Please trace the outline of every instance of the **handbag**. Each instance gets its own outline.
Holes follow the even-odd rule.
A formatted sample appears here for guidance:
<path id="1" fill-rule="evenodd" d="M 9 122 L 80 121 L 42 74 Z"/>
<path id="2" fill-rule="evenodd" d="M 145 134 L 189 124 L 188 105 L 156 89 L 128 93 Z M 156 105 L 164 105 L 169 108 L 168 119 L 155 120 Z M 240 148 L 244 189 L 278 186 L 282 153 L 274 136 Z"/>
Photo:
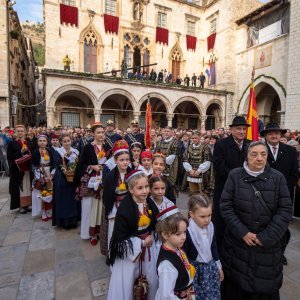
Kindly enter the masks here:
<path id="1" fill-rule="evenodd" d="M 133 292 L 134 296 L 134 300 L 147 300 L 148 291 L 149 289 L 149 285 L 146 277 L 142 272 L 142 259 L 140 256 L 139 261 L 139 275 L 136 279 L 134 283 Z"/>
<path id="2" fill-rule="evenodd" d="M 84 197 L 88 197 L 93 195 L 93 191 L 88 187 L 88 183 L 90 179 L 89 175 L 85 174 L 81 177 L 81 181 L 79 191 L 79 196 L 80 198 Z"/>

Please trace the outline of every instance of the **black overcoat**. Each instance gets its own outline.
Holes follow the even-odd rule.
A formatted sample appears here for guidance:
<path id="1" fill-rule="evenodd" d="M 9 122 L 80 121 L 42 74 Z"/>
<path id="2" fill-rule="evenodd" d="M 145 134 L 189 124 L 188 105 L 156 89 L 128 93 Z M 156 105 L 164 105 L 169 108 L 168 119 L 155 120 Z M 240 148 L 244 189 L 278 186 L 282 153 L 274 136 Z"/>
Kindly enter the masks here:
<path id="1" fill-rule="evenodd" d="M 291 197 L 293 194 L 293 189 L 296 184 L 299 177 L 297 153 L 296 148 L 292 147 L 293 146 L 286 145 L 280 142 L 278 151 L 277 157 L 276 161 L 274 158 L 273 153 L 268 144 L 267 143 L 268 152 L 269 150 L 268 158 L 268 162 L 271 167 L 279 171 L 284 175 L 287 182 Z"/>
<path id="2" fill-rule="evenodd" d="M 19 170 L 15 162 L 16 159 L 20 158 L 25 154 L 30 152 L 23 153 L 21 152 L 22 148 L 21 144 L 16 140 L 13 140 L 7 144 L 7 157 L 9 168 L 10 177 L 9 186 L 9 192 L 11 197 L 10 208 L 11 210 L 16 209 L 20 207 L 20 189 L 22 186 L 23 179 L 24 173 L 19 171 Z"/>
<path id="3" fill-rule="evenodd" d="M 266 167 L 264 172 L 256 177 L 251 176 L 246 172 L 244 168 L 237 168 L 230 173 L 221 196 L 220 205 L 220 210 L 226 225 L 225 233 L 222 250 L 222 263 L 225 274 L 225 278 L 228 278 L 236 284 L 243 290 L 253 293 L 259 293 L 270 294 L 278 292 L 282 284 L 282 277 L 283 263 L 281 245 L 281 240 L 288 227 L 292 214 L 292 204 L 287 186 L 286 180 L 282 174 L 276 170 L 269 167 Z M 249 232 L 255 233 L 263 246 L 248 246 L 242 238 Z M 261 192 L 263 200 L 269 209 L 269 214 L 255 195 L 250 182 Z"/>
<path id="4" fill-rule="evenodd" d="M 238 167 L 242 167 L 243 163 L 245 159 L 246 147 L 251 141 L 246 139 L 244 140 L 242 149 L 240 150 L 231 134 L 229 137 L 222 139 L 218 140 L 214 147 L 213 158 L 213 162 L 215 173 L 215 184 L 213 200 L 213 210 L 212 219 L 215 227 L 215 231 L 218 250 L 221 251 L 221 246 L 224 234 L 225 226 L 224 222 L 221 216 L 219 207 L 220 203 L 220 198 L 226 181 L 229 174 L 231 170 Z"/>

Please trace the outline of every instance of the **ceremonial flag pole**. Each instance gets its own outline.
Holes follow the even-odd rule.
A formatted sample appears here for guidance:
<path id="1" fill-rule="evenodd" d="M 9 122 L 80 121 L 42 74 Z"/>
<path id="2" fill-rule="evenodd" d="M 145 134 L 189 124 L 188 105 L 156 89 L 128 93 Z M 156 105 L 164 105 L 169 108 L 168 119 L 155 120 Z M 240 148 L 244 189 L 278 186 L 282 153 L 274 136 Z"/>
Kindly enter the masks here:
<path id="1" fill-rule="evenodd" d="M 250 96 L 248 110 L 247 119 L 247 123 L 251 125 L 247 130 L 247 139 L 254 141 L 258 141 L 259 134 L 258 123 L 258 117 L 256 107 L 256 100 L 254 86 L 254 81 L 255 69 L 253 66 L 252 77 L 250 87 Z"/>
<path id="2" fill-rule="evenodd" d="M 145 123 L 145 145 L 147 149 L 151 149 L 151 137 L 152 119 L 152 108 L 150 102 L 150 97 L 148 96 L 147 106 L 146 110 Z"/>

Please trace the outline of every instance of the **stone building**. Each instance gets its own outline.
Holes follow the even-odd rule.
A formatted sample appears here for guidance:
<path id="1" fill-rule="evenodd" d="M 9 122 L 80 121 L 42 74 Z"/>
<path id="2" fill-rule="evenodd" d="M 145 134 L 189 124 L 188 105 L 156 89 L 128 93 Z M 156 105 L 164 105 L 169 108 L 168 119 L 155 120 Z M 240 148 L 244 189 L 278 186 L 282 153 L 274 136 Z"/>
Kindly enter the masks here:
<path id="1" fill-rule="evenodd" d="M 1 129 L 5 126 L 12 125 L 19 123 L 31 124 L 35 124 L 35 110 L 31 107 L 20 106 L 22 105 L 32 105 L 36 103 L 35 88 L 35 73 L 36 67 L 33 56 L 31 40 L 24 36 L 17 14 L 13 9 L 12 1 L 0 0 L 0 34 L 1 38 L 0 49 L 0 122 Z M 18 106 L 14 109 L 13 101 L 18 101 Z"/>
<path id="2" fill-rule="evenodd" d="M 114 119 L 118 127 L 126 128 L 132 118 L 139 119 L 143 125 L 146 103 L 149 97 L 153 108 L 153 117 L 155 126 L 172 125 L 178 127 L 191 128 L 228 126 L 236 113 L 245 114 L 247 109 L 252 68 L 256 66 L 255 85 L 258 102 L 258 113 L 265 122 L 276 120 L 284 124 L 286 108 L 289 100 L 288 79 L 290 72 L 288 66 L 289 32 L 299 32 L 296 19 L 300 17 L 299 8 L 291 18 L 291 29 L 289 29 L 290 5 L 298 6 L 297 2 L 275 0 L 263 5 L 257 0 L 216 0 L 210 1 L 176 0 L 106 0 L 102 1 L 92 0 L 85 1 L 75 0 L 46 0 L 44 6 L 46 65 L 43 71 L 48 125 L 52 126 L 58 122 L 68 126 L 84 126 L 94 121 Z M 115 78 L 109 71 L 120 69 L 123 60 L 133 69 L 128 72 L 136 72 L 141 65 L 158 64 L 140 70 L 148 72 L 153 68 L 158 74 L 161 69 L 171 73 L 174 81 L 178 76 L 183 80 L 187 73 L 190 78 L 194 73 L 199 76 L 201 72 L 206 75 L 205 90 L 173 84 L 161 84 L 151 81 L 120 79 L 120 71 Z M 261 36 L 255 44 L 247 43 L 249 34 L 253 32 Z M 64 71 L 63 60 L 67 53 L 71 60 L 70 71 Z M 290 93 L 290 101 L 295 101 L 295 93 Z M 260 64 L 260 58 L 265 55 L 264 62 Z M 300 34 L 293 33 L 298 40 Z"/>

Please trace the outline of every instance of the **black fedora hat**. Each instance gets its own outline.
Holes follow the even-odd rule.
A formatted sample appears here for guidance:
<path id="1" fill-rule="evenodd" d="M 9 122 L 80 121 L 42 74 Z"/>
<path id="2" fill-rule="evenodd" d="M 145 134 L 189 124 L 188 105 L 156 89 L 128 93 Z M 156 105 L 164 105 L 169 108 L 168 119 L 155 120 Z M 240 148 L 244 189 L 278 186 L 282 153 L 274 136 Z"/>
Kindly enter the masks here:
<path id="1" fill-rule="evenodd" d="M 284 134 L 288 131 L 285 129 L 281 129 L 279 125 L 277 123 L 273 122 L 272 122 L 268 124 L 267 124 L 265 129 L 260 132 L 261 137 L 262 136 L 265 136 L 266 133 L 272 131 L 279 131 L 283 134 Z"/>
<path id="2" fill-rule="evenodd" d="M 234 117 L 234 118 L 231 125 L 229 125 L 229 127 L 240 126 L 245 126 L 250 127 L 251 125 L 247 123 L 245 118 L 241 116 L 238 116 Z"/>

